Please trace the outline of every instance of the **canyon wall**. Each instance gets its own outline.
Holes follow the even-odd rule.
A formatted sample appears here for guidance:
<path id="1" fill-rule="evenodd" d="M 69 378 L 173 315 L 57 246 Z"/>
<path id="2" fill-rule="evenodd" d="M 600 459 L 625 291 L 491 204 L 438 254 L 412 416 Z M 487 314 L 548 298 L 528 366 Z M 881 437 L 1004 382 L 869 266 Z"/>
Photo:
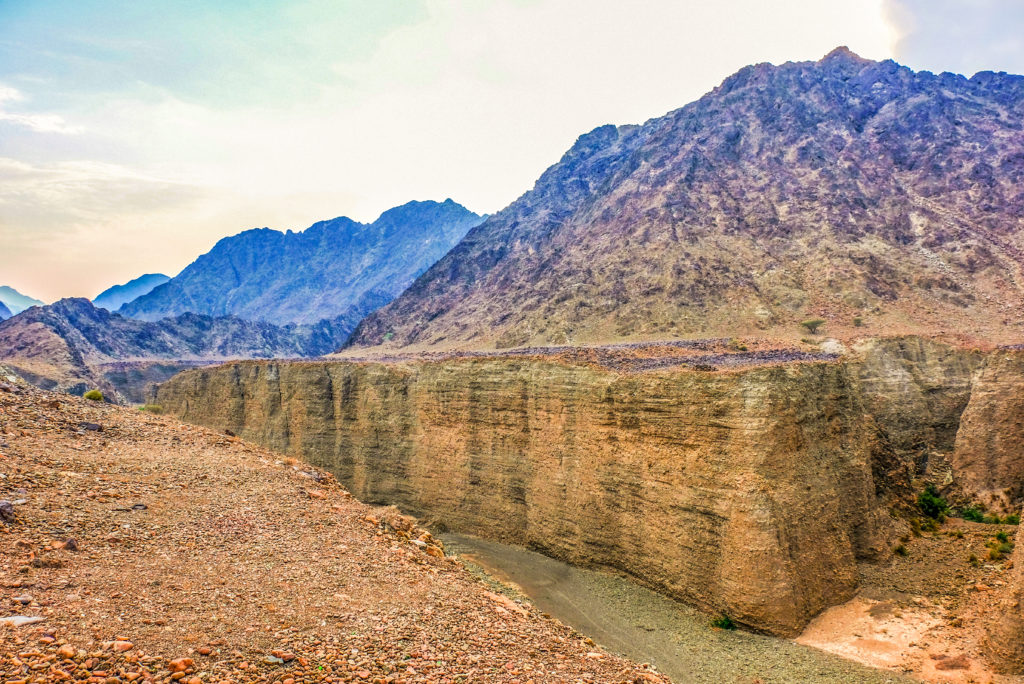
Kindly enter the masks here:
<path id="1" fill-rule="evenodd" d="M 1024 492 L 1024 352 L 1001 349 L 984 354 L 914 337 L 862 341 L 844 361 L 765 365 L 712 373 L 681 367 L 632 373 L 541 357 L 502 357 L 393 362 L 242 362 L 184 372 L 160 387 L 155 402 L 188 421 L 226 430 L 332 470 L 360 500 L 397 506 L 440 527 L 534 548 L 574 564 L 616 568 L 667 594 L 760 631 L 792 635 L 820 610 L 851 597 L 858 583 L 857 561 L 888 558 L 898 524 L 889 511 L 910 509 L 923 482 L 934 482 L 955 500 L 1013 509 Z"/>
<path id="2" fill-rule="evenodd" d="M 540 360 L 502 358 L 392 364 L 333 362 L 244 362 L 185 372 L 162 386 L 155 401 L 184 419 L 235 433 L 332 470 L 361 500 L 390 504 L 450 529 L 535 548 L 574 564 L 610 566 L 668 594 L 757 630 L 795 635 L 819 610 L 852 597 L 858 582 L 857 560 L 889 553 L 893 522 L 877 497 L 873 472 L 881 445 L 842 363 L 785 364 L 715 374 L 683 369 L 630 374 Z"/>
<path id="3" fill-rule="evenodd" d="M 998 512 L 1006 513 L 1019 512 L 1021 501 L 1024 496 L 1024 350 L 1003 349 L 990 354 L 975 380 L 970 400 L 963 413 L 952 456 L 952 464 L 957 476 L 959 488 Z"/>

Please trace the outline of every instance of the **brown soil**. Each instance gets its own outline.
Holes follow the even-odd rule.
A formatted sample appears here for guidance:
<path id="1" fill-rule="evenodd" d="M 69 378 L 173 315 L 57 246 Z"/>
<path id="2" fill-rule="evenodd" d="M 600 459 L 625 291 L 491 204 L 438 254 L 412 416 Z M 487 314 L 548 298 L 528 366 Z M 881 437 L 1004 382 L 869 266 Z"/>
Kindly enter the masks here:
<path id="1" fill-rule="evenodd" d="M 1023 682 L 1024 678 L 999 676 L 989 671 L 982 650 L 986 624 L 1007 588 L 1011 560 L 991 561 L 987 555 L 998 531 L 1007 532 L 1011 541 L 1017 529 L 1012 526 L 978 524 L 952 518 L 938 531 L 911 538 L 905 545 L 907 556 L 894 555 L 890 563 L 862 566 L 862 586 L 857 598 L 825 611 L 808 626 L 797 641 L 873 666 L 907 673 L 929 682 Z M 972 554 L 979 559 L 977 566 L 968 561 Z"/>
<path id="2" fill-rule="evenodd" d="M 0 628 L 0 674 L 6 682 L 74 680 L 103 681 L 262 682 L 363 681 L 383 682 L 542 681 L 630 682 L 668 681 L 653 671 L 604 652 L 563 624 L 490 591 L 457 561 L 442 557 L 439 545 L 410 519 L 356 502 L 330 475 L 235 439 L 160 416 L 4 384 L 0 388 L 0 497 L 14 503 L 15 519 L 0 525 L 0 618 L 20 615 L 45 618 L 34 625 Z"/>

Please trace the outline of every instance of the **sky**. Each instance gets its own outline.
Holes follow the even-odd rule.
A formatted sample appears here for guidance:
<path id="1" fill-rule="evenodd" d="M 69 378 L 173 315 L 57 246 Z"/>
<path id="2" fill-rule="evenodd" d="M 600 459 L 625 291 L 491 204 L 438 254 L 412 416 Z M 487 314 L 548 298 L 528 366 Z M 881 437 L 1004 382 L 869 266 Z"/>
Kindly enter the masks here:
<path id="1" fill-rule="evenodd" d="M 238 0 L 155 2 L 148 0 L 0 0 L 0 282 L 48 302 L 66 296 L 93 297 L 108 286 L 154 271 L 174 275 L 222 237 L 254 227 L 300 230 L 316 221 L 342 215 L 369 222 L 387 208 L 412 200 L 451 198 L 480 213 L 496 212 L 522 194 L 580 135 L 602 124 L 640 123 L 695 100 L 745 64 L 818 59 L 839 44 L 873 60 L 892 58 L 913 68 L 970 74 L 985 69 L 1024 73 L 1024 0 L 578 0 Z"/>

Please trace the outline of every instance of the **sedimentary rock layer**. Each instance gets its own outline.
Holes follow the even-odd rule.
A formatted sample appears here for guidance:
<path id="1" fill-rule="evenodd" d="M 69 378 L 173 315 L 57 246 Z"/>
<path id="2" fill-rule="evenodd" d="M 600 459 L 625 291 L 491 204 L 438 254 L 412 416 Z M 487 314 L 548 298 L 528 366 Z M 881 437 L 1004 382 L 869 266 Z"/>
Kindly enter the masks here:
<path id="1" fill-rule="evenodd" d="M 858 583 L 857 561 L 888 549 L 890 518 L 877 500 L 872 461 L 881 445 L 873 421 L 866 418 L 850 374 L 842 364 L 819 362 L 710 373 L 684 369 L 632 374 L 534 359 L 467 359 L 454 361 L 389 364 L 334 362 L 242 363 L 184 372 L 161 387 L 156 402 L 187 420 L 233 432 L 332 470 L 362 500 L 397 505 L 442 527 L 537 548 L 573 563 L 615 567 L 660 590 L 755 629 L 780 634 L 796 634 L 821 609 L 851 597 Z"/>

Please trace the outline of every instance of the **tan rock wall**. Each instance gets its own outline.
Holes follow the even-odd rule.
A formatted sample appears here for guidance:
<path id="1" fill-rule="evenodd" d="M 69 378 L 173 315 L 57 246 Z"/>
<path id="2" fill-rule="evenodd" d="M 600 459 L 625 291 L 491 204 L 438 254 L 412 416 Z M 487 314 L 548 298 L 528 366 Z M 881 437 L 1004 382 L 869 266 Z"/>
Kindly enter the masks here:
<path id="1" fill-rule="evenodd" d="M 361 500 L 395 504 L 411 513 L 451 529 L 537 548 L 573 563 L 615 567 L 668 594 L 759 630 L 793 635 L 824 607 L 849 599 L 858 583 L 856 560 L 888 552 L 889 517 L 876 502 L 872 466 L 874 435 L 844 366 L 837 364 L 801 364 L 722 373 L 680 370 L 630 375 L 524 359 L 480 359 L 394 365 L 335 362 L 241 363 L 183 373 L 161 387 L 157 402 L 184 419 L 236 433 L 332 470 Z"/>
<path id="2" fill-rule="evenodd" d="M 970 399 L 961 419 L 952 460 L 959 487 L 968 497 L 982 501 L 994 509 L 1005 513 L 1018 511 L 1024 494 L 1024 351 L 999 350 L 990 354 L 975 380 Z"/>

